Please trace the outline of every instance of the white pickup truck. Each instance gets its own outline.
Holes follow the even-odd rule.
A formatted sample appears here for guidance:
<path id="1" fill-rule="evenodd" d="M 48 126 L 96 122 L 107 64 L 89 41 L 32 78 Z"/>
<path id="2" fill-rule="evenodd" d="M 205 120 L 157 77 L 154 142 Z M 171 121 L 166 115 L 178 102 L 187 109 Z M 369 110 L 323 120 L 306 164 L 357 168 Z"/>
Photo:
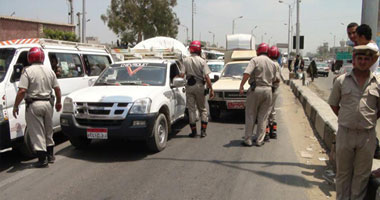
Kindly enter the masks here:
<path id="1" fill-rule="evenodd" d="M 70 141 L 75 147 L 80 148 L 89 145 L 92 139 L 97 139 L 104 140 L 115 139 L 146 140 L 148 146 L 152 151 L 157 152 L 161 151 L 166 147 L 167 143 L 168 135 L 171 131 L 171 125 L 185 116 L 186 99 L 185 94 L 185 79 L 176 77 L 180 74 L 178 60 L 173 57 L 168 58 L 152 56 L 151 58 L 134 59 L 120 62 L 112 65 L 104 70 L 92 87 L 80 90 L 71 94 L 65 99 L 63 107 L 63 112 L 60 120 L 63 133 L 68 136 Z"/>

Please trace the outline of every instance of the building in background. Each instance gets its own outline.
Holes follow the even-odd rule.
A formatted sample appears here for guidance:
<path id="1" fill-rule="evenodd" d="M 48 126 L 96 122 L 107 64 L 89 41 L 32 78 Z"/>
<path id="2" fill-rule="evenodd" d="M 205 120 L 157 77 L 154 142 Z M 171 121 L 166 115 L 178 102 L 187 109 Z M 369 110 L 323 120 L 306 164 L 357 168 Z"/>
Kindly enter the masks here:
<path id="1" fill-rule="evenodd" d="M 17 39 L 28 38 L 42 38 L 44 35 L 43 31 L 46 29 L 58 30 L 67 32 L 71 32 L 75 33 L 75 25 L 69 24 L 64 24 L 35 20 L 25 19 L 16 17 L 0 16 L 0 41 Z"/>

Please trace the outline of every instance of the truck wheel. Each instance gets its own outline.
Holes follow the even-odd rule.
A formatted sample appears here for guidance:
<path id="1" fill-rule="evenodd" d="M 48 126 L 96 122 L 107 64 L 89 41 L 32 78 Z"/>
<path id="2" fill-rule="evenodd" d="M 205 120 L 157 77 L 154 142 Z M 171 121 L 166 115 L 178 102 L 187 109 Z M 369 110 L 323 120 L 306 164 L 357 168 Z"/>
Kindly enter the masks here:
<path id="1" fill-rule="evenodd" d="M 160 113 L 157 118 L 154 125 L 152 137 L 151 137 L 147 140 L 147 144 L 148 148 L 154 152 L 159 152 L 166 148 L 167 143 L 168 133 L 168 123 L 166 118 L 164 114 Z"/>
<path id="2" fill-rule="evenodd" d="M 91 139 L 89 139 L 82 137 L 69 137 L 69 140 L 72 145 L 76 148 L 79 149 L 83 149 L 89 145 L 91 143 Z"/>
<path id="3" fill-rule="evenodd" d="M 220 110 L 216 108 L 210 108 L 210 113 L 212 120 L 219 120 L 220 118 Z"/>
<path id="4" fill-rule="evenodd" d="M 30 139 L 27 134 L 25 134 L 27 130 L 27 128 L 25 128 L 24 135 L 24 139 L 22 143 L 16 146 L 16 148 L 19 153 L 27 158 L 32 158 L 36 157 L 35 152 L 33 149 L 31 140 Z"/>

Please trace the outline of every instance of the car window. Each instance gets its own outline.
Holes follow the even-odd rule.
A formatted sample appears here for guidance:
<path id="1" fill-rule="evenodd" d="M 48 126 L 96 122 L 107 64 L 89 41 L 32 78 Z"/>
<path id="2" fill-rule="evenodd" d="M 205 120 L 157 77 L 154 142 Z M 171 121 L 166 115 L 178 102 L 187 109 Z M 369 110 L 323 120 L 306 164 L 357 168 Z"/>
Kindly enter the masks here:
<path id="1" fill-rule="evenodd" d="M 96 85 L 141 85 L 145 86 L 149 85 L 158 86 L 164 85 L 166 80 L 166 73 L 167 65 L 160 63 L 124 63 L 120 64 L 115 64 L 110 66 L 112 67 L 107 67 L 104 72 L 100 75 L 95 84 Z"/>
<path id="2" fill-rule="evenodd" d="M 52 69 L 55 73 L 58 79 L 70 78 L 77 77 L 83 77 L 84 75 L 83 69 L 80 57 L 78 54 L 66 53 L 59 53 L 51 52 L 48 54 L 49 58 L 49 59 Z"/>
<path id="3" fill-rule="evenodd" d="M 174 78 L 177 76 L 179 76 L 180 72 L 178 68 L 177 63 L 176 65 L 175 63 L 171 65 L 170 68 L 170 83 L 172 83 Z"/>
<path id="4" fill-rule="evenodd" d="M 208 64 L 209 68 L 210 68 L 211 72 L 221 72 L 224 66 L 223 64 Z"/>
<path id="5" fill-rule="evenodd" d="M 85 64 L 86 74 L 90 76 L 97 76 L 108 66 L 110 66 L 111 62 L 110 58 L 106 55 L 83 55 L 83 57 Z"/>
<path id="6" fill-rule="evenodd" d="M 16 65 L 22 65 L 23 67 L 30 66 L 29 61 L 28 63 L 27 57 L 28 51 L 24 51 L 20 53 L 16 63 Z M 15 81 L 19 81 L 20 77 L 14 77 L 14 81 L 13 79 L 12 82 Z"/>
<path id="7" fill-rule="evenodd" d="M 245 70 L 248 65 L 248 63 L 233 63 L 231 64 L 227 64 L 222 75 L 222 77 L 228 77 L 239 76 L 243 76 L 243 74 Z"/>

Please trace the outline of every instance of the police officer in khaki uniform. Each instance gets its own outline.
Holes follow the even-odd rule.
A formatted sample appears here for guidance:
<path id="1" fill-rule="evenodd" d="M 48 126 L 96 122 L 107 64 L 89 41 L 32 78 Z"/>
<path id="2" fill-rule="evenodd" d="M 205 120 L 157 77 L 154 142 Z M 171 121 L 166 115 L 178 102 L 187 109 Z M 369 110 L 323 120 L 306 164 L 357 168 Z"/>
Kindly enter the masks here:
<path id="1" fill-rule="evenodd" d="M 184 59 L 182 68 L 182 72 L 181 76 L 184 77 L 185 74 L 187 80 L 186 91 L 186 102 L 189 113 L 189 123 L 192 133 L 188 136 L 193 137 L 197 137 L 196 118 L 196 110 L 197 108 L 201 116 L 201 137 L 206 137 L 206 130 L 208 122 L 208 113 L 205 105 L 206 101 L 205 87 L 204 86 L 206 81 L 207 86 L 210 90 L 210 99 L 214 98 L 214 92 L 212 86 L 211 81 L 208 75 L 211 72 L 205 60 L 200 57 L 201 53 L 201 45 L 200 41 L 194 41 L 190 44 L 189 48 L 191 56 Z"/>
<path id="2" fill-rule="evenodd" d="M 38 161 L 35 165 L 35 167 L 47 167 L 49 163 L 53 163 L 55 159 L 53 149 L 54 145 L 53 136 L 53 130 L 52 123 L 54 99 L 52 95 L 52 90 L 54 89 L 56 97 L 56 102 L 55 107 L 58 113 L 62 108 L 61 101 L 61 94 L 55 73 L 51 68 L 43 65 L 44 59 L 44 53 L 42 49 L 37 47 L 34 47 L 29 50 L 27 57 L 31 66 L 25 68 L 21 76 L 20 81 L 18 86 L 19 88 L 14 105 L 13 112 L 14 117 L 17 118 L 18 112 L 18 107 L 25 96 L 26 109 L 25 120 L 26 118 L 27 127 L 26 136 L 29 136 L 33 147 L 38 157 Z"/>
<path id="3" fill-rule="evenodd" d="M 260 146 L 264 144 L 265 128 L 267 124 L 270 106 L 272 101 L 272 87 L 273 83 L 279 81 L 276 77 L 276 69 L 274 64 L 272 60 L 267 56 L 269 48 L 268 44 L 263 43 L 258 46 L 257 53 L 258 57 L 252 58 L 244 73 L 243 78 L 241 82 L 239 91 L 240 91 L 241 96 L 244 92 L 244 85 L 248 79 L 251 86 L 247 93 L 246 105 L 245 112 L 245 135 L 244 140 L 242 144 L 246 146 L 252 146 L 252 136 L 256 118 L 258 123 L 257 132 L 254 140 L 257 146 Z"/>
<path id="4" fill-rule="evenodd" d="M 338 117 L 338 128 L 336 138 L 336 162 L 337 166 L 336 183 L 337 199 L 363 199 L 366 193 L 366 189 L 371 171 L 373 157 L 376 146 L 376 134 L 375 129 L 380 107 L 380 100 L 379 96 L 380 92 L 379 86 L 380 82 L 370 71 L 371 64 L 376 57 L 377 51 L 365 45 L 355 46 L 353 53 L 353 63 L 354 69 L 349 73 L 338 77 L 335 82 L 331 93 L 328 102 L 334 112 Z"/>
<path id="5" fill-rule="evenodd" d="M 272 99 L 271 106 L 268 119 L 268 124 L 267 129 L 270 129 L 267 131 L 269 137 L 274 139 L 277 138 L 277 125 L 276 118 L 275 103 L 279 93 L 278 89 L 281 82 L 277 81 L 279 82 L 274 82 L 272 86 Z M 275 46 L 273 46 L 269 49 L 268 54 L 269 58 L 271 58 L 276 68 L 277 73 L 276 73 L 278 81 L 279 79 L 280 81 L 280 77 L 281 71 L 280 66 L 277 60 L 279 58 L 280 54 L 279 49 Z"/>

